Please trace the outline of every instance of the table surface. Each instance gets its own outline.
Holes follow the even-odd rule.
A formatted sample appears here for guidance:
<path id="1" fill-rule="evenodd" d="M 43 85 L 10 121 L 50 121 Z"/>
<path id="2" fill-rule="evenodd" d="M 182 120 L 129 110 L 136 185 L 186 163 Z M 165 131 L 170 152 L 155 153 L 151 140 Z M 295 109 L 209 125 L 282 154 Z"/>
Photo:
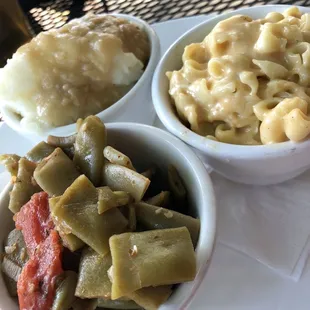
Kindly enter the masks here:
<path id="1" fill-rule="evenodd" d="M 88 12 L 101 13 L 107 12 L 131 14 L 141 18 L 150 23 L 155 23 L 179 18 L 212 13 L 221 13 L 234 10 L 239 8 L 257 5 L 272 4 L 291 4 L 303 6 L 310 6 L 310 0 L 300 0 L 296 1 L 282 0 L 208 0 L 210 1 L 202 0 L 55 0 L 51 1 L 25 0 L 19 0 L 20 3 L 27 17 L 34 32 L 37 33 L 44 30 L 60 27 L 72 18 L 79 17 Z"/>

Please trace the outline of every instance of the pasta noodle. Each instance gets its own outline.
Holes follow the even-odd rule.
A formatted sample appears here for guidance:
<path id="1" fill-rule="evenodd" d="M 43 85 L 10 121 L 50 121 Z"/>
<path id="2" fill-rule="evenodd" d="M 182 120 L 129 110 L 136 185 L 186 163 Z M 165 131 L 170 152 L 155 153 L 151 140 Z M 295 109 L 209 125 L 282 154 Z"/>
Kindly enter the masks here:
<path id="1" fill-rule="evenodd" d="M 268 13 L 264 19 L 254 20 L 247 16 L 237 15 L 219 22 L 203 41 L 186 46 L 182 57 L 183 67 L 179 70 L 166 73 L 170 82 L 169 93 L 176 108 L 177 113 L 182 121 L 188 124 L 193 131 L 210 139 L 226 143 L 250 145 L 277 143 L 290 140 L 296 142 L 307 138 L 310 134 L 310 14 L 302 14 L 297 7 L 292 7 L 281 13 L 276 12 Z"/>

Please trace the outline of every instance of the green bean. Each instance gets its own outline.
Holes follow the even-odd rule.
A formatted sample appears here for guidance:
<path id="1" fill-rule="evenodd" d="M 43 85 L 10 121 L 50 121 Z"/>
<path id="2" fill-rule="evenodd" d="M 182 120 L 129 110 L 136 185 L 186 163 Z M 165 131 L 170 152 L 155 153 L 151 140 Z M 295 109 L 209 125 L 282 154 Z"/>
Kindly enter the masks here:
<path id="1" fill-rule="evenodd" d="M 65 271 L 63 280 L 57 288 L 52 308 L 52 310 L 67 310 L 71 308 L 75 300 L 75 295 L 74 295 L 78 277 L 76 273 L 72 271 Z"/>
<path id="2" fill-rule="evenodd" d="M 164 207 L 169 203 L 170 193 L 169 191 L 163 191 L 158 194 L 146 200 L 146 204 L 147 203 L 151 205 L 159 206 L 160 207 Z"/>
<path id="3" fill-rule="evenodd" d="M 43 141 L 39 143 L 28 152 L 25 157 L 29 160 L 33 162 L 37 163 L 41 162 L 44 158 L 50 155 L 55 149 L 55 147 L 50 145 Z"/>
<path id="4" fill-rule="evenodd" d="M 98 300 L 96 299 L 84 299 L 76 298 L 75 302 L 73 303 L 72 308 L 74 310 L 94 310 L 96 309 L 98 304 Z"/>
<path id="5" fill-rule="evenodd" d="M 85 244 L 84 242 L 77 237 L 71 233 L 67 234 L 63 232 L 60 229 L 59 234 L 62 240 L 64 246 L 70 250 L 70 251 L 74 252 L 82 248 Z"/>
<path id="6" fill-rule="evenodd" d="M 23 236 L 21 231 L 14 229 L 8 235 L 4 242 L 4 248 L 5 252 L 3 257 L 2 268 L 3 273 L 10 279 L 17 282 L 19 276 L 21 272 L 22 268 L 28 260 L 28 256 L 26 247 Z M 8 281 L 8 285 L 12 286 L 12 281 Z"/>
<path id="7" fill-rule="evenodd" d="M 97 188 L 98 194 L 98 213 L 101 214 L 112 208 L 119 207 L 127 204 L 132 200 L 131 196 L 127 193 L 122 191 L 117 191 L 113 192 L 108 186 L 104 187 Z"/>
<path id="8" fill-rule="evenodd" d="M 54 215 L 58 221 L 62 222 L 66 229 L 65 233 L 72 233 L 92 248 L 99 254 L 104 255 L 109 252 L 109 247 L 108 240 L 112 235 L 121 233 L 125 231 L 128 223 L 126 219 L 117 208 L 111 209 L 99 215 L 98 212 L 97 204 L 89 204 L 84 202 L 65 205 L 61 203 L 63 198 L 58 202 L 54 211 Z"/>
<path id="9" fill-rule="evenodd" d="M 82 298 L 87 298 L 89 299 L 102 297 L 103 298 L 111 298 L 111 287 L 112 285 L 109 279 L 107 271 L 112 266 L 112 261 L 110 253 L 103 256 L 98 254 L 90 248 L 85 248 L 82 254 L 79 271 L 78 280 L 75 292 L 75 296 Z"/>
<path id="10" fill-rule="evenodd" d="M 74 157 L 74 146 L 70 147 L 62 148 L 62 149 L 67 156 L 68 156 L 72 161 Z"/>
<path id="11" fill-rule="evenodd" d="M 150 180 L 138 173 L 132 170 L 122 166 L 108 163 L 106 163 L 103 169 L 102 179 L 105 185 L 109 186 L 113 191 L 124 191 L 129 193 L 133 197 L 135 201 L 140 201 L 143 197 L 146 191 L 150 184 Z"/>
<path id="12" fill-rule="evenodd" d="M 136 229 L 137 224 L 136 217 L 136 212 L 135 207 L 131 204 L 132 205 L 128 205 L 128 225 L 129 231 L 130 231 L 134 232 Z"/>
<path id="13" fill-rule="evenodd" d="M 114 300 L 99 298 L 98 301 L 98 306 L 99 308 L 116 309 L 123 309 L 127 310 L 136 309 L 141 309 L 141 307 L 131 300 L 124 300 L 120 299 Z"/>
<path id="14" fill-rule="evenodd" d="M 128 296 L 144 309 L 151 310 L 157 310 L 160 306 L 162 304 L 168 299 L 172 292 L 172 290 L 171 286 L 160 286 L 156 287 L 149 287 L 143 288 L 129 294 Z"/>
<path id="15" fill-rule="evenodd" d="M 136 231 L 137 227 L 136 214 L 135 208 L 135 204 L 128 204 L 128 205 L 121 207 L 120 210 L 125 217 L 127 218 L 128 222 L 128 227 L 127 231 L 133 232 Z"/>
<path id="16" fill-rule="evenodd" d="M 60 200 L 62 196 L 57 196 L 59 197 L 54 197 L 49 199 L 49 205 L 51 216 L 55 225 L 56 228 L 62 240 L 64 246 L 69 249 L 73 252 L 81 248 L 85 245 L 84 242 L 77 237 L 71 233 L 64 233 L 65 230 L 66 232 L 66 228 L 62 227 L 62 225 L 61 221 L 57 221 L 57 219 L 54 215 L 54 212 L 57 204 Z"/>
<path id="17" fill-rule="evenodd" d="M 10 278 L 5 274 L 4 273 L 2 274 L 4 282 L 8 291 L 10 296 L 13 298 L 17 297 L 17 282 Z"/>
<path id="18" fill-rule="evenodd" d="M 63 137 L 49 135 L 47 139 L 47 143 L 52 146 L 56 147 L 65 148 L 72 147 L 74 144 L 76 139 L 76 135 L 78 134 L 74 134 L 69 136 Z"/>
<path id="19" fill-rule="evenodd" d="M 21 231 L 16 229 L 13 229 L 8 235 L 5 241 L 4 242 L 5 256 L 13 262 L 19 266 L 22 267 L 25 265 L 28 260 L 28 257 L 26 245 L 24 241 L 23 235 Z"/>
<path id="20" fill-rule="evenodd" d="M 113 164 L 117 164 L 128 168 L 135 171 L 135 169 L 129 157 L 117 150 L 110 146 L 106 146 L 104 149 L 104 156 L 109 162 Z"/>
<path id="21" fill-rule="evenodd" d="M 11 175 L 12 176 L 17 176 L 18 170 L 18 163 L 21 157 L 15 154 L 2 154 L 4 155 L 0 155 L 0 163 L 5 166 L 5 167 Z"/>
<path id="22" fill-rule="evenodd" d="M 36 164 L 24 158 L 21 158 L 18 163 L 18 171 L 17 176 L 14 182 L 13 188 L 10 194 L 9 209 L 14 213 L 19 212 L 22 206 L 29 201 L 32 195 L 37 192 L 41 190 L 33 178 L 33 173 L 36 167 Z"/>
<path id="23" fill-rule="evenodd" d="M 154 166 L 141 173 L 142 175 L 149 179 L 152 179 L 153 176 L 156 172 L 156 167 Z"/>
<path id="24" fill-rule="evenodd" d="M 81 175 L 68 187 L 62 196 L 49 199 L 49 203 L 51 214 L 64 245 L 72 251 L 79 249 L 84 246 L 84 242 L 74 234 L 72 234 L 71 230 L 66 226 L 64 221 L 56 216 L 57 212 L 58 206 L 70 205 L 80 203 L 97 203 L 98 197 L 97 190 L 85 175 Z"/>
<path id="25" fill-rule="evenodd" d="M 187 192 L 182 180 L 177 170 L 173 165 L 169 165 L 168 168 L 168 178 L 169 186 L 172 192 L 178 200 L 183 200 L 186 198 Z"/>
<path id="26" fill-rule="evenodd" d="M 157 229 L 176 228 L 185 226 L 189 231 L 191 235 L 192 241 L 194 246 L 196 245 L 199 237 L 200 225 L 200 221 L 197 219 L 172 210 L 167 209 L 160 207 L 154 206 L 143 202 L 135 203 L 137 221 L 141 224 L 147 229 Z"/>
<path id="27" fill-rule="evenodd" d="M 22 268 L 14 262 L 5 256 L 4 255 L 3 260 L 1 265 L 2 269 L 2 272 L 8 276 L 10 278 L 16 282 L 17 282 L 22 270 Z"/>
<path id="28" fill-rule="evenodd" d="M 112 299 L 116 299 L 125 296 L 129 296 L 129 294 L 143 287 L 167 285 L 179 283 L 194 280 L 196 273 L 196 263 L 195 254 L 190 235 L 186 227 L 181 228 L 167 229 L 148 231 L 136 233 L 126 233 L 112 236 L 109 240 L 113 266 Z"/>
<path id="29" fill-rule="evenodd" d="M 92 183 L 90 181 L 85 175 L 81 175 L 67 188 L 59 201 L 59 204 L 64 205 L 65 205 L 84 202 L 92 203 L 96 203 L 98 200 L 98 194 L 96 189 Z"/>
<path id="30" fill-rule="evenodd" d="M 100 185 L 101 179 L 101 173 L 104 163 L 104 159 L 103 150 L 106 144 L 106 130 L 104 125 L 98 117 L 94 116 L 89 116 L 84 120 L 82 124 L 79 128 L 74 146 L 75 146 L 75 152 L 73 161 L 80 169 L 82 173 L 86 175 L 92 182 L 96 186 Z"/>
<path id="31" fill-rule="evenodd" d="M 123 191 L 114 191 L 113 193 L 116 201 L 118 205 L 118 206 L 122 206 L 127 204 L 133 201 L 133 198 L 127 193 Z"/>
<path id="32" fill-rule="evenodd" d="M 58 196 L 63 194 L 64 192 L 72 183 L 79 175 L 79 173 L 73 163 L 68 157 L 62 150 L 61 148 L 56 148 L 53 153 L 42 161 L 37 167 L 34 172 L 34 178 L 41 188 L 51 196 Z"/>

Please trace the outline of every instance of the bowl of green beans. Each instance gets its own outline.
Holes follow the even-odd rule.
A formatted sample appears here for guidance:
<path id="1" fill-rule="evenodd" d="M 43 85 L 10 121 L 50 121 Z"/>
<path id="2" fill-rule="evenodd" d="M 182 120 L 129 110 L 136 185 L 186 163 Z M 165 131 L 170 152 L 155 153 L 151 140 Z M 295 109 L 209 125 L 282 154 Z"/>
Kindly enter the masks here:
<path id="1" fill-rule="evenodd" d="M 39 143 L 24 156 L 5 154 L 0 156 L 0 161 L 12 175 L 12 179 L 0 196 L 0 240 L 4 246 L 2 250 L 0 281 L 0 309 L 27 309 L 33 306 L 37 309 L 98 309 L 102 308 L 117 309 L 184 309 L 189 306 L 207 271 L 213 248 L 216 224 L 215 200 L 211 180 L 202 163 L 188 146 L 167 132 L 143 124 L 125 123 L 113 123 L 104 125 L 98 117 L 91 116 L 77 122 L 76 134 L 68 137 L 49 136 L 47 140 Z"/>

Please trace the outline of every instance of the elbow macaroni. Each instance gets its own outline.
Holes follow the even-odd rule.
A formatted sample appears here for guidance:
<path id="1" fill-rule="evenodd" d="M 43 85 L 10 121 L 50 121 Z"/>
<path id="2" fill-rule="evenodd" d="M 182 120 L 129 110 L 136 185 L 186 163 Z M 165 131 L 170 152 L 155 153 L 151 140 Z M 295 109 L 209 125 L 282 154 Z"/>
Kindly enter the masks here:
<path id="1" fill-rule="evenodd" d="M 182 59 L 184 64 L 180 70 L 166 73 L 170 82 L 169 93 L 173 99 L 178 114 L 182 121 L 187 122 L 193 131 L 199 134 L 215 140 L 227 143 L 250 145 L 275 143 L 286 141 L 300 141 L 308 137 L 310 130 L 310 14 L 301 14 L 298 8 L 292 7 L 280 14 L 275 12 L 267 14 L 265 18 L 258 20 L 253 20 L 249 17 L 240 15 L 232 17 L 217 24 L 207 37 L 200 43 L 191 44 L 185 48 Z"/>

